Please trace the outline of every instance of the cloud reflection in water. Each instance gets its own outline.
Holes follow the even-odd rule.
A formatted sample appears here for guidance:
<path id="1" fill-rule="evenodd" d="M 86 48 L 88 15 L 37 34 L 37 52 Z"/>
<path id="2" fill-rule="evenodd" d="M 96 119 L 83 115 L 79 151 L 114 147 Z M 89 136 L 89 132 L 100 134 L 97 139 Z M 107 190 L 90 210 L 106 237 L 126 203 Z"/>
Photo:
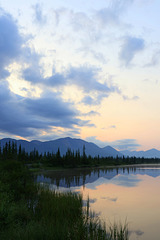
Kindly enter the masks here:
<path id="1" fill-rule="evenodd" d="M 112 184 L 120 186 L 129 187 L 134 187 L 138 186 L 138 185 L 141 180 L 142 179 L 140 179 L 135 175 L 129 174 L 131 175 L 127 175 L 123 174 L 125 175 L 118 175 L 111 179 L 110 180 L 103 177 L 101 177 L 94 182 L 92 183 L 87 183 L 85 186 L 86 188 L 94 190 L 99 186 L 103 184 Z"/>

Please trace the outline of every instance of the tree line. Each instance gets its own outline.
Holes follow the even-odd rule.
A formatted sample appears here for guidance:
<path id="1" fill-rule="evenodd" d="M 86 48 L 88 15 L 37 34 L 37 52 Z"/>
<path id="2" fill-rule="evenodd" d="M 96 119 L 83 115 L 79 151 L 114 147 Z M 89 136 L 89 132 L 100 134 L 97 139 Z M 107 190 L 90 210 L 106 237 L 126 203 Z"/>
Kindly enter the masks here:
<path id="1" fill-rule="evenodd" d="M 85 152 L 85 144 L 83 147 L 83 152 L 84 153 L 80 154 L 80 150 L 78 148 L 76 151 L 72 151 L 72 150 L 68 148 L 67 152 L 62 157 L 59 147 L 56 153 L 45 152 L 44 154 L 40 154 L 36 149 L 30 152 L 26 152 L 24 148 L 22 148 L 20 144 L 18 148 L 16 142 L 13 141 L 12 144 L 10 141 L 5 143 L 5 144 L 2 148 L 0 145 L 0 160 L 16 160 L 21 161 L 27 164 L 35 164 L 35 166 L 40 164 L 51 167 L 76 167 L 95 166 L 93 167 L 100 166 L 121 165 L 141 164 L 154 163 L 160 163 L 160 159 L 158 158 L 141 158 L 124 156 L 122 157 L 117 156 L 115 158 L 111 156 L 109 157 L 103 157 L 97 156 L 93 157 L 90 155 L 87 156 Z"/>

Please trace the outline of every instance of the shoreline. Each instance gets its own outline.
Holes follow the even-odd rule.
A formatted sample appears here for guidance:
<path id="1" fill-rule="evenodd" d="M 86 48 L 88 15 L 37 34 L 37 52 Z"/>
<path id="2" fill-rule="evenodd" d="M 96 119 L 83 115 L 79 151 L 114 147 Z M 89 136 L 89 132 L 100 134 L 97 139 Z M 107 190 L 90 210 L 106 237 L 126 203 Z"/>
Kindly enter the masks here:
<path id="1" fill-rule="evenodd" d="M 155 168 L 160 167 L 160 162 L 159 164 L 155 163 L 151 163 L 147 164 L 139 164 L 123 165 L 117 165 L 113 166 L 115 165 L 109 166 L 102 166 L 92 167 L 94 166 L 88 167 L 89 166 L 83 167 L 68 168 L 50 169 L 45 168 L 41 169 L 35 169 L 35 172 L 33 167 L 33 169 L 30 169 L 34 174 L 42 172 L 58 172 L 67 171 L 80 170 L 91 169 L 89 170 L 94 169 L 105 169 L 122 168 L 131 168 L 129 167 L 133 168 L 136 167 L 136 168 L 140 167 L 144 168 L 147 167 L 151 167 Z"/>

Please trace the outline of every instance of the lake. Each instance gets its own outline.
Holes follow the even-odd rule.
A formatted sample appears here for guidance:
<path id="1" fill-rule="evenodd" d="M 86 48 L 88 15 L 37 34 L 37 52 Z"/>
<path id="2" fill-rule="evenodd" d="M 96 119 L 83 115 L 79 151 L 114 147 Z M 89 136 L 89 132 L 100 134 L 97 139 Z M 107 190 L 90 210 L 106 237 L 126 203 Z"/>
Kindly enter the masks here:
<path id="1" fill-rule="evenodd" d="M 121 221 L 123 224 L 126 220 L 129 224 L 130 240 L 140 239 L 141 240 L 156 240 L 160 239 L 160 165 L 148 165 L 146 166 L 139 166 L 112 168 L 78 169 L 74 169 L 58 171 L 47 171 L 37 175 L 37 182 L 49 185 L 50 189 L 61 191 L 71 191 L 78 192 L 83 194 L 84 202 L 89 196 L 91 209 L 96 212 L 103 221 L 107 224 Z"/>

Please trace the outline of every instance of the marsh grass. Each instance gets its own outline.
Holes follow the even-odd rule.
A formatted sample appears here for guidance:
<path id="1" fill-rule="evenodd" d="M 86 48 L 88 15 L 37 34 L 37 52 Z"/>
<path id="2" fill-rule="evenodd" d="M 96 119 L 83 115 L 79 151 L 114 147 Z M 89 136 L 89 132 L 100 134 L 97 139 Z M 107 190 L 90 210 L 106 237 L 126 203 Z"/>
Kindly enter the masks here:
<path id="1" fill-rule="evenodd" d="M 89 198 L 88 197 L 86 208 L 84 208 L 84 225 L 87 230 L 87 237 L 89 237 L 85 239 L 98 240 L 100 239 L 105 240 L 129 240 L 128 225 L 126 220 L 124 224 L 120 223 L 122 222 L 111 224 L 110 222 L 109 226 L 106 226 L 105 222 L 102 222 L 98 216 L 97 217 L 96 213 L 90 210 L 89 202 Z"/>
<path id="2" fill-rule="evenodd" d="M 129 238 L 128 224 L 126 220 L 124 224 L 120 223 L 122 222 L 117 223 L 115 222 L 112 224 L 110 224 L 109 229 L 110 239 L 113 240 L 128 240 Z"/>

